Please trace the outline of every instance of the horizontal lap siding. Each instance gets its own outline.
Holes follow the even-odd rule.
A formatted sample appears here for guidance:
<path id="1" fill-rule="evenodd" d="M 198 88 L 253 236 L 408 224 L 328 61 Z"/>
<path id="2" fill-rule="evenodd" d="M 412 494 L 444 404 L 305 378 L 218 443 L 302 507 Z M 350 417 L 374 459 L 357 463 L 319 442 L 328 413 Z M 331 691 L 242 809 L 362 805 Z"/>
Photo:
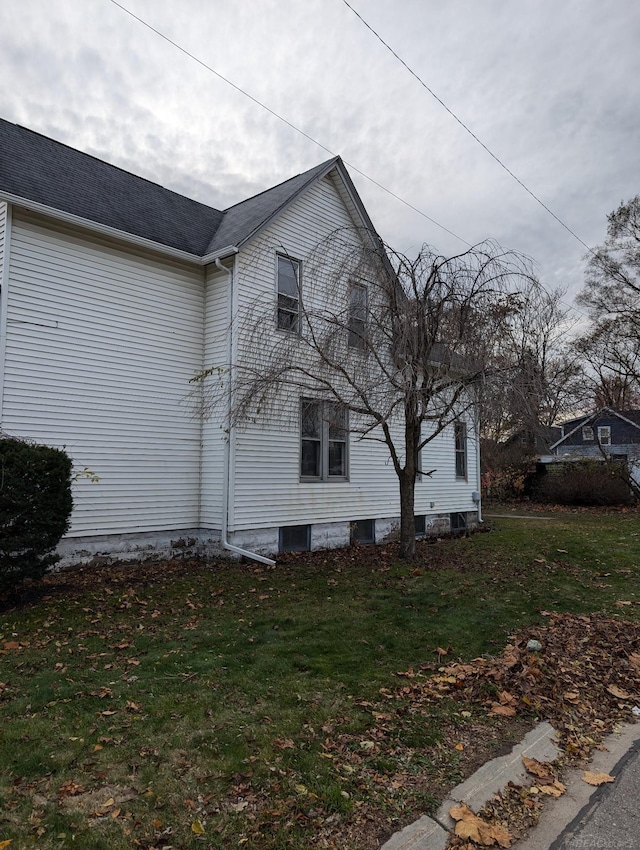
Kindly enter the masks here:
<path id="1" fill-rule="evenodd" d="M 299 430 L 297 405 L 295 401 L 271 416 L 271 423 L 255 423 L 235 432 L 234 461 L 234 494 L 231 530 L 247 530 L 252 528 L 398 516 L 400 512 L 398 482 L 386 445 L 350 438 L 349 482 L 299 482 Z M 337 229 L 354 225 L 330 180 L 322 180 L 300 199 L 240 255 L 239 312 L 245 310 L 251 317 L 239 330 L 246 335 L 256 315 L 263 317 L 265 348 L 275 329 L 275 252 L 285 252 L 303 262 L 303 291 L 309 292 L 309 257 L 322 239 Z M 432 479 L 426 478 L 416 486 L 416 512 L 446 512 L 474 509 L 470 494 L 475 488 L 475 449 L 469 440 L 469 483 L 456 481 L 453 429 L 430 443 L 425 455 L 428 469 L 438 468 Z M 403 446 L 403 436 L 398 432 L 397 445 Z"/>
<path id="2" fill-rule="evenodd" d="M 220 404 L 208 411 L 203 426 L 202 486 L 201 523 L 202 528 L 221 529 L 225 442 L 226 436 L 224 430 L 226 426 L 225 409 Z M 204 360 L 205 368 L 220 368 L 225 369 L 228 363 L 229 307 L 228 303 L 229 291 L 228 275 L 214 267 L 209 267 L 207 274 L 205 296 L 205 329 Z M 214 382 L 219 384 L 219 379 L 215 377 L 206 379 L 204 385 L 205 394 Z"/>
<path id="3" fill-rule="evenodd" d="M 191 376 L 202 367 L 203 271 L 147 254 L 119 249 L 114 243 L 84 236 L 78 231 L 50 228 L 35 217 L 14 215 L 11 249 L 3 428 L 10 433 L 68 449 L 77 471 L 87 467 L 101 479 L 96 484 L 81 477 L 75 484 L 71 536 L 162 530 L 197 526 L 199 517 L 200 431 L 186 401 Z"/>

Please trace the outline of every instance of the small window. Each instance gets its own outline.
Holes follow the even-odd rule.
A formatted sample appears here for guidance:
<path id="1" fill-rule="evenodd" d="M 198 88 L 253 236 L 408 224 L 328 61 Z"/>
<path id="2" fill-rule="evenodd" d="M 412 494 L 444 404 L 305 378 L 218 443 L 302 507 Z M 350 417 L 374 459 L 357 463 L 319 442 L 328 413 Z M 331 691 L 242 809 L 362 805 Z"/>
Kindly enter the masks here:
<path id="1" fill-rule="evenodd" d="M 426 532 L 426 515 L 415 515 L 414 518 L 415 531 L 416 537 L 423 537 Z"/>
<path id="2" fill-rule="evenodd" d="M 277 290 L 278 294 L 277 313 L 277 325 L 278 329 L 298 332 L 300 324 L 300 262 L 289 257 L 277 255 Z"/>
<path id="3" fill-rule="evenodd" d="M 348 342 L 349 346 L 360 349 L 364 348 L 366 339 L 368 298 L 367 287 L 359 284 L 351 284 L 349 290 Z"/>
<path id="4" fill-rule="evenodd" d="M 354 521 L 350 524 L 351 537 L 351 543 L 368 544 L 375 544 L 375 519 L 367 519 Z"/>
<path id="5" fill-rule="evenodd" d="M 301 433 L 300 474 L 303 479 L 324 480 L 346 480 L 348 467 L 348 420 L 347 409 L 339 403 L 306 399 L 301 399 Z"/>
<path id="6" fill-rule="evenodd" d="M 455 470 L 456 478 L 467 479 L 467 433 L 466 424 L 462 422 L 454 422 L 454 428 L 455 450 Z"/>
<path id="7" fill-rule="evenodd" d="M 582 429 L 582 438 L 583 442 L 588 442 L 594 440 L 594 434 L 593 427 L 589 426 L 583 426 Z"/>
<path id="8" fill-rule="evenodd" d="M 452 532 L 463 531 L 467 529 L 467 519 L 464 513 L 457 512 L 450 514 L 450 526 Z"/>
<path id="9" fill-rule="evenodd" d="M 293 526 L 281 527 L 279 530 L 279 553 L 310 551 L 311 525 L 301 525 L 299 526 Z"/>
<path id="10" fill-rule="evenodd" d="M 598 442 L 603 446 L 611 444 L 611 430 L 610 426 L 599 426 L 597 430 L 598 430 Z"/>

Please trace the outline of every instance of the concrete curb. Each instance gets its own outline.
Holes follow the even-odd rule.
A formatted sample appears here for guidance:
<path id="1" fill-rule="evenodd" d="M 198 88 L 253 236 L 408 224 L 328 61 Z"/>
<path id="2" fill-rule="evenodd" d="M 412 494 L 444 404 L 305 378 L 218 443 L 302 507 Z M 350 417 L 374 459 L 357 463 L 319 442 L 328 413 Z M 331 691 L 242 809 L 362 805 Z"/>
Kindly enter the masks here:
<path id="1" fill-rule="evenodd" d="M 515 745 L 509 754 L 492 760 L 481 767 L 469 778 L 452 790 L 449 797 L 440 807 L 434 818 L 424 816 L 395 834 L 382 846 L 381 850 L 445 850 L 455 823 L 448 814 L 451 806 L 464 802 L 476 813 L 494 796 L 501 791 L 511 782 L 518 785 L 533 784 L 533 778 L 528 776 L 522 763 L 522 755 L 542 761 L 554 761 L 559 755 L 556 732 L 548 722 L 542 722 L 530 731 L 519 744 Z M 582 769 L 573 769 L 562 778 L 568 790 L 562 797 L 548 800 L 538 823 L 530 835 L 514 844 L 511 850 L 548 850 L 557 838 L 585 807 L 598 788 L 582 782 Z M 589 770 L 609 773 L 640 738 L 640 723 L 630 723 L 608 736 L 599 749 L 595 750 L 589 763 Z"/>

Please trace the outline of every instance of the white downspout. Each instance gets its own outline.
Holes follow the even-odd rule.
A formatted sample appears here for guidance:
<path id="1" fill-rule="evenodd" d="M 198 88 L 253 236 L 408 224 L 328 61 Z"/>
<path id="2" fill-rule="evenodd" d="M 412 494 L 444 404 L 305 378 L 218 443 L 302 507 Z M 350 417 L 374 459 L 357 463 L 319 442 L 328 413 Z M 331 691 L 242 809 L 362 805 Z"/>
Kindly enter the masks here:
<path id="1" fill-rule="evenodd" d="M 275 561 L 232 544 L 228 540 L 228 512 L 230 489 L 230 452 L 233 429 L 231 417 L 232 403 L 232 375 L 231 371 L 233 350 L 232 340 L 234 315 L 233 314 L 233 270 L 225 267 L 217 257 L 214 262 L 217 268 L 228 275 L 229 313 L 229 319 L 227 353 L 228 373 L 227 372 L 228 428 L 227 437 L 225 441 L 223 481 L 223 497 L 221 527 L 221 541 L 223 548 L 240 555 L 270 566 L 275 566 Z"/>
<path id="2" fill-rule="evenodd" d="M 477 509 L 478 523 L 483 524 L 482 511 L 482 490 L 481 467 L 481 450 L 480 427 L 480 420 L 479 411 L 478 396 L 476 393 L 475 432 L 476 430 L 476 458 L 477 480 L 477 490 L 478 496 Z"/>

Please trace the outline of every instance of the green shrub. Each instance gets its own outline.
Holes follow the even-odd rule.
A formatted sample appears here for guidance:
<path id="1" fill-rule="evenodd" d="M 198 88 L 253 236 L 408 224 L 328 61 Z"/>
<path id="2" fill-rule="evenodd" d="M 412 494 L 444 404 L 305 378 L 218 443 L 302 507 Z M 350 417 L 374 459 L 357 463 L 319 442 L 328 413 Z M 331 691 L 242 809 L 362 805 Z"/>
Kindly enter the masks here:
<path id="1" fill-rule="evenodd" d="M 10 589 L 26 579 L 40 579 L 58 559 L 54 550 L 60 539 L 68 529 L 72 507 L 71 484 L 72 461 L 63 450 L 33 444 L 14 438 L 0 436 L 0 589 Z"/>
<path id="2" fill-rule="evenodd" d="M 553 464 L 548 466 L 545 472 L 537 475 L 531 485 L 531 498 L 538 502 L 568 505 L 590 505 L 601 506 L 626 504 L 632 501 L 631 492 L 622 475 L 624 468 L 622 461 L 608 463 L 590 460 Z"/>

